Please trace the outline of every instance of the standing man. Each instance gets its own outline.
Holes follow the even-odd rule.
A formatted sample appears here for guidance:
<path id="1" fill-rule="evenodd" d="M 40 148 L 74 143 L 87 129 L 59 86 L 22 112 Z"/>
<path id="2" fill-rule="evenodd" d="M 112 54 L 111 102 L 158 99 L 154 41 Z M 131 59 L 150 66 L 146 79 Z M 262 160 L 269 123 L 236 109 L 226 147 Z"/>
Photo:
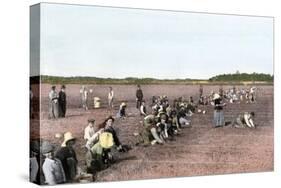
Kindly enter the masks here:
<path id="1" fill-rule="evenodd" d="M 113 87 L 109 87 L 108 100 L 108 106 L 109 108 L 113 108 L 115 106 L 113 106 L 114 92 L 112 88 Z"/>
<path id="2" fill-rule="evenodd" d="M 136 95 L 136 99 L 137 105 L 136 103 L 136 107 L 138 110 L 141 105 L 141 103 L 143 99 L 143 93 L 140 87 L 140 85 L 137 85 Z"/>
<path id="3" fill-rule="evenodd" d="M 222 85 L 220 85 L 219 90 L 219 94 L 222 99 L 224 97 L 224 93 Z"/>
<path id="4" fill-rule="evenodd" d="M 58 104 L 58 95 L 56 91 L 56 86 L 52 86 L 51 91 L 49 93 L 49 118 L 58 118 L 59 113 Z"/>
<path id="5" fill-rule="evenodd" d="M 256 87 L 251 87 L 250 90 L 250 102 L 252 103 L 256 102 Z"/>
<path id="6" fill-rule="evenodd" d="M 62 85 L 61 90 L 59 93 L 59 99 L 58 97 L 59 107 L 59 117 L 60 117 L 64 118 L 66 113 L 66 96 L 65 89 L 65 85 Z"/>
<path id="7" fill-rule="evenodd" d="M 214 128 L 221 127 L 223 127 L 225 123 L 224 122 L 224 118 L 223 107 L 227 104 L 223 103 L 222 99 L 219 94 L 215 93 L 213 98 L 214 104 Z"/>
<path id="8" fill-rule="evenodd" d="M 199 87 L 199 97 L 200 99 L 203 95 L 203 86 L 201 84 Z"/>
<path id="9" fill-rule="evenodd" d="M 88 110 L 88 91 L 84 85 L 83 85 L 81 89 L 80 90 L 81 98 L 82 106 L 84 110 Z"/>

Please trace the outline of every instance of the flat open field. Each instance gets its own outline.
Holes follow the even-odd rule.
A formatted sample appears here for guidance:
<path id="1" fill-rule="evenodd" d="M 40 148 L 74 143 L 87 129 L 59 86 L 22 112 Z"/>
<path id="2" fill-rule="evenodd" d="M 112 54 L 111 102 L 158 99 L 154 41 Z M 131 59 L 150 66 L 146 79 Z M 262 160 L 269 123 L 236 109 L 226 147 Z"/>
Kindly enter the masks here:
<path id="1" fill-rule="evenodd" d="M 255 121 L 257 125 L 257 129 L 236 129 L 228 126 L 221 128 L 212 129 L 213 111 L 212 105 L 207 107 L 207 114 L 194 114 L 192 117 L 192 127 L 183 129 L 181 135 L 177 136 L 175 141 L 165 143 L 164 145 L 158 145 L 147 147 L 135 146 L 127 153 L 121 153 L 119 162 L 113 165 L 109 168 L 97 174 L 97 181 L 112 181 L 168 177 L 183 176 L 208 175 L 232 173 L 271 171 L 274 169 L 274 141 L 273 86 L 258 86 L 257 103 L 253 104 L 228 104 L 225 108 L 225 121 L 231 121 L 239 112 L 248 111 L 254 111 L 256 114 Z M 67 131 L 71 131 L 77 139 L 75 148 L 78 155 L 79 164 L 82 168 L 86 167 L 84 159 L 85 151 L 82 147 L 84 145 L 83 134 L 84 129 L 87 125 L 87 118 L 95 118 L 97 123 L 101 123 L 107 116 L 116 114 L 121 101 L 126 101 L 128 104 L 127 112 L 131 117 L 116 120 L 114 125 L 119 131 L 119 137 L 123 144 L 128 144 L 133 145 L 137 140 L 132 134 L 140 130 L 142 118 L 135 106 L 135 93 L 136 87 L 128 85 L 114 85 L 113 87 L 115 94 L 115 109 L 110 111 L 106 107 L 108 86 L 104 85 L 86 86 L 93 89 L 94 96 L 100 97 L 103 103 L 101 109 L 93 109 L 86 111 L 80 108 L 80 96 L 79 91 L 82 85 L 66 85 L 67 101 L 67 111 L 65 119 L 52 120 L 48 120 L 48 95 L 51 85 L 44 83 L 41 87 L 41 125 L 40 130 L 41 138 L 49 140 L 58 145 L 63 141 L 53 137 L 57 133 L 62 133 Z M 190 95 L 197 101 L 199 87 L 191 85 L 144 85 L 142 88 L 147 104 L 148 111 L 150 111 L 149 107 L 152 95 L 167 95 L 170 101 L 177 97 L 183 96 L 187 99 Z M 212 90 L 218 91 L 219 86 L 204 86 L 204 94 L 209 94 Z M 34 122 L 32 130 L 37 130 L 38 123 Z M 36 137 L 36 131 L 32 131 L 32 136 Z M 236 86 L 236 88 L 240 88 L 244 86 Z M 224 85 L 224 90 L 228 87 Z"/>

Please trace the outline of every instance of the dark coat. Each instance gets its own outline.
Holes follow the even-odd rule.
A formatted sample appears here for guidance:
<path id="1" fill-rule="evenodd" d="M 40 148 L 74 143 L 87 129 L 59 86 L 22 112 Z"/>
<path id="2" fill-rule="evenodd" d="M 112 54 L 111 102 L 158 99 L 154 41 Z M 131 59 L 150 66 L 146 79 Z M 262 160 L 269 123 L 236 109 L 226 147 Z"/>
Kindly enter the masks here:
<path id="1" fill-rule="evenodd" d="M 138 100 L 142 100 L 143 98 L 143 93 L 141 89 L 137 89 L 136 93 L 136 97 Z"/>
<path id="2" fill-rule="evenodd" d="M 59 117 L 65 117 L 66 109 L 66 93 L 62 91 L 60 91 L 59 94 L 58 102 L 59 104 Z"/>
<path id="3" fill-rule="evenodd" d="M 121 144 L 121 142 L 120 142 L 116 132 L 114 128 L 112 127 L 108 127 L 110 128 L 106 128 L 105 131 L 106 132 L 108 132 L 112 134 L 114 142 L 116 146 L 120 146 Z"/>
<path id="4" fill-rule="evenodd" d="M 78 160 L 77 160 L 75 151 L 71 148 L 67 147 L 62 147 L 55 153 L 55 157 L 59 159 L 62 163 L 63 168 L 65 173 L 66 179 L 69 182 L 71 182 L 76 174 L 76 171 Z"/>

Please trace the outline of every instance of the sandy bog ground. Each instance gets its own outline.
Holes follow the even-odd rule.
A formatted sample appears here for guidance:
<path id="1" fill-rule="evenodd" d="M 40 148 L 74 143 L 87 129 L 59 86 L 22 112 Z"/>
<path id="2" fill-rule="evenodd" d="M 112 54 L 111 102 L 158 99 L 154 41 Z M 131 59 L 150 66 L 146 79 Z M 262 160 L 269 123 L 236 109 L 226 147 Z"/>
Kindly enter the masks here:
<path id="1" fill-rule="evenodd" d="M 246 111 L 255 111 L 256 115 L 255 121 L 257 125 L 257 129 L 237 129 L 229 127 L 212 129 L 212 124 L 213 110 L 211 106 L 207 106 L 207 114 L 195 114 L 192 118 L 192 128 L 187 128 L 183 129 L 182 134 L 176 137 L 175 141 L 168 142 L 163 145 L 149 146 L 151 147 L 133 146 L 132 150 L 125 154 L 120 154 L 120 158 L 118 162 L 97 175 L 97 181 L 112 181 L 183 176 L 207 175 L 232 173 L 272 171 L 274 164 L 274 147 L 273 143 L 274 137 L 273 106 L 273 86 L 259 86 L 257 100 L 257 104 L 230 104 L 225 107 L 225 119 L 231 121 L 239 112 Z M 80 100 L 79 93 L 80 85 L 67 85 L 67 114 L 65 119 L 52 120 L 48 120 L 48 93 L 50 89 L 50 85 L 44 83 L 41 87 L 41 125 L 40 130 L 41 138 L 49 140 L 58 145 L 63 141 L 53 137 L 57 133 L 62 133 L 70 130 L 78 140 L 75 148 L 78 154 L 79 164 L 82 168 L 86 167 L 84 159 L 85 151 L 82 147 L 85 144 L 83 138 L 83 130 L 87 125 L 87 118 L 95 118 L 97 123 L 101 123 L 107 116 L 116 114 L 121 101 L 126 101 L 128 105 L 127 113 L 131 114 L 129 118 L 116 120 L 114 125 L 119 131 L 119 137 L 123 144 L 135 145 L 136 140 L 132 133 L 140 131 L 142 119 L 135 107 L 135 86 L 117 85 L 113 86 L 115 94 L 115 109 L 110 111 L 106 107 L 108 86 L 104 85 L 92 86 L 87 86 L 93 89 L 94 95 L 100 97 L 103 103 L 101 109 L 92 109 L 86 112 L 80 108 Z M 195 100 L 198 93 L 199 86 L 181 85 L 148 85 L 142 87 L 149 111 L 150 111 L 149 105 L 153 95 L 167 95 L 171 101 L 176 97 L 182 96 L 186 98 L 192 95 Z M 38 122 L 34 121 L 31 128 L 33 137 L 38 137 Z M 204 92 L 209 94 L 211 90 L 218 91 L 218 86 L 204 86 Z"/>

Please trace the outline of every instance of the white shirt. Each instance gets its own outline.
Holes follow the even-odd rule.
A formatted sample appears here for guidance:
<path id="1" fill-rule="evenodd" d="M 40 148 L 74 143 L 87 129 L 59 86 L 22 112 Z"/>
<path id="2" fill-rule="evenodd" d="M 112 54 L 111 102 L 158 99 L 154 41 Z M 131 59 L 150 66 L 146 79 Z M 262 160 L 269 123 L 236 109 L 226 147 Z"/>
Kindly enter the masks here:
<path id="1" fill-rule="evenodd" d="M 244 115 L 244 119 L 246 123 L 247 126 L 251 128 L 254 128 L 255 126 L 252 119 L 250 114 L 249 113 L 245 113 Z"/>
<path id="2" fill-rule="evenodd" d="M 57 103 L 58 101 L 57 97 L 58 98 L 57 92 L 53 90 L 52 89 L 49 93 L 49 100 L 52 102 Z"/>
<path id="3" fill-rule="evenodd" d="M 58 159 L 52 159 L 46 158 L 43 165 L 43 171 L 45 178 L 46 183 L 50 185 L 54 185 L 59 183 L 63 183 L 66 181 L 65 172 L 64 172 L 62 164 L 60 160 Z"/>
<path id="4" fill-rule="evenodd" d="M 112 89 L 108 94 L 108 99 L 113 99 L 114 95 L 114 91 Z"/>
<path id="5" fill-rule="evenodd" d="M 84 132 L 84 139 L 87 140 L 88 140 L 94 135 L 95 131 L 93 125 L 92 127 L 88 125 L 85 129 Z"/>
<path id="6" fill-rule="evenodd" d="M 36 158 L 35 157 L 31 157 L 33 158 L 30 158 L 30 180 L 31 182 L 35 182 L 36 180 L 37 175 L 39 168 L 38 162 Z"/>
<path id="7" fill-rule="evenodd" d="M 86 147 L 90 149 L 93 144 L 97 141 L 98 141 L 99 136 L 102 130 L 101 128 L 99 131 L 95 132 L 94 127 L 90 127 L 89 125 L 85 128 L 84 133 L 84 139 L 87 141 L 86 146 Z"/>
<path id="8" fill-rule="evenodd" d="M 144 107 L 146 106 L 142 105 L 141 104 L 140 110 L 141 114 L 146 115 L 146 113 L 144 111 Z"/>

